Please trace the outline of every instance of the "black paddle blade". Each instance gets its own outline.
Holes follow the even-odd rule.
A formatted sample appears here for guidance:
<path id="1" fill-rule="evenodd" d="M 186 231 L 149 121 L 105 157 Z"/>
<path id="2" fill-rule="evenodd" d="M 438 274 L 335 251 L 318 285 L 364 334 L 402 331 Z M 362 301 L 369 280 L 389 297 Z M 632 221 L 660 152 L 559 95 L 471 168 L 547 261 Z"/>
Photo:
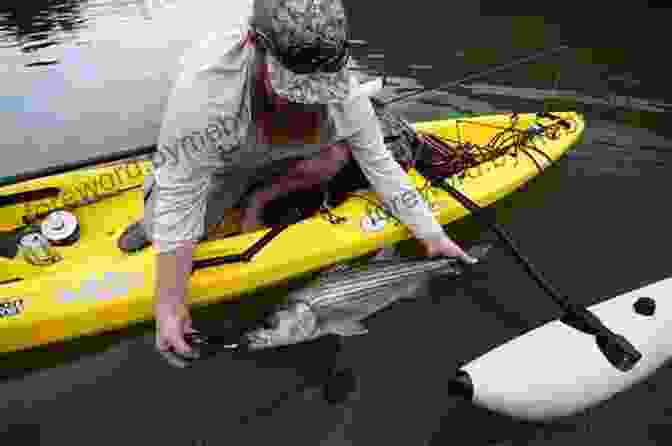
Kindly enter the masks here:
<path id="1" fill-rule="evenodd" d="M 616 368 L 623 372 L 629 372 L 642 357 L 642 354 L 624 337 L 614 333 L 604 333 L 596 335 L 597 345 L 609 362 Z"/>
<path id="2" fill-rule="evenodd" d="M 582 332 L 595 336 L 598 347 L 610 363 L 618 369 L 624 372 L 631 370 L 638 361 L 642 358 L 642 354 L 624 337 L 610 331 L 600 320 L 597 316 L 585 308 L 571 305 L 570 309 L 560 321 Z"/>

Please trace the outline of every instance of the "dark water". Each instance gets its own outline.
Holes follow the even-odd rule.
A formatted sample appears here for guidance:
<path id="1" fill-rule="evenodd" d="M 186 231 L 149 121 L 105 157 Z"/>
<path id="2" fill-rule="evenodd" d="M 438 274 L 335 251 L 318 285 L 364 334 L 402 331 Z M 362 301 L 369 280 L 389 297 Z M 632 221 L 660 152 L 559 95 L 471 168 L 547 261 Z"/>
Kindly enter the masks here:
<path id="1" fill-rule="evenodd" d="M 148 444 L 185 445 L 287 443 L 313 445 L 379 444 L 466 445 L 664 444 L 671 437 L 669 368 L 590 411 L 546 426 L 514 421 L 446 396 L 445 382 L 458 366 L 508 340 L 559 315 L 558 310 L 500 245 L 487 264 L 461 280 L 437 280 L 417 302 L 402 304 L 371 319 L 367 336 L 347 340 L 339 356 L 331 340 L 239 358 L 222 355 L 189 370 L 171 370 L 153 353 L 151 324 L 1 358 L 2 429 L 10 444 Z M 525 254 L 559 290 L 578 303 L 588 305 L 669 276 L 668 174 L 672 161 L 669 72 L 661 54 L 669 10 L 623 10 L 621 15 L 570 14 L 570 4 L 533 15 L 511 9 L 492 10 L 465 2 L 436 9 L 434 1 L 399 2 L 351 2 L 352 37 L 368 40 L 370 46 L 357 57 L 368 67 L 386 71 L 401 87 L 419 83 L 431 86 L 563 43 L 572 49 L 555 56 L 394 106 L 412 120 L 436 119 L 449 112 L 531 111 L 575 108 L 585 113 L 589 126 L 583 141 L 553 168 L 496 206 L 496 219 L 511 232 Z M 240 2 L 174 1 L 147 3 L 127 1 L 84 2 L 76 1 L 5 2 L 0 7 L 0 124 L 3 137 L 0 176 L 155 142 L 163 104 L 184 47 L 208 30 L 232 20 Z M 320 387 L 325 369 L 336 360 L 354 368 L 359 387 L 347 404 L 330 406 L 321 398 Z M 450 234 L 466 245 L 496 238 L 469 219 L 447 228 Z M 210 323 L 253 315 L 250 305 L 215 307 L 194 316 Z M 432 69 L 410 70 L 411 65 L 432 65 Z"/>

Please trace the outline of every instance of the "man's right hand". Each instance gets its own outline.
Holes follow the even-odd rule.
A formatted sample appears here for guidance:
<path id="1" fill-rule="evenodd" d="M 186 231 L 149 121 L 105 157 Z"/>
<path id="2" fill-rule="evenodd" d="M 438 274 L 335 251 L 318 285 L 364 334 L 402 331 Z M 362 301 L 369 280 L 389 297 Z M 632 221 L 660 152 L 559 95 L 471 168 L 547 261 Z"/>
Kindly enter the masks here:
<path id="1" fill-rule="evenodd" d="M 184 335 L 193 332 L 191 318 L 184 299 L 187 287 L 188 278 L 191 271 L 193 255 L 193 242 L 185 242 L 179 246 L 175 252 L 168 252 L 157 255 L 156 296 L 154 306 L 154 313 L 156 320 L 156 348 L 170 363 L 178 367 L 186 367 L 188 359 L 197 359 L 198 351 L 192 348 L 185 342 Z"/>
<path id="2" fill-rule="evenodd" d="M 185 333 L 190 333 L 193 331 L 192 326 L 192 322 L 188 308 L 184 304 L 172 305 L 164 305 L 158 304 L 155 309 L 156 325 L 156 347 L 160 352 L 165 353 L 173 352 L 185 357 L 194 359 L 198 357 L 198 352 L 191 348 L 186 342 L 184 338 Z"/>

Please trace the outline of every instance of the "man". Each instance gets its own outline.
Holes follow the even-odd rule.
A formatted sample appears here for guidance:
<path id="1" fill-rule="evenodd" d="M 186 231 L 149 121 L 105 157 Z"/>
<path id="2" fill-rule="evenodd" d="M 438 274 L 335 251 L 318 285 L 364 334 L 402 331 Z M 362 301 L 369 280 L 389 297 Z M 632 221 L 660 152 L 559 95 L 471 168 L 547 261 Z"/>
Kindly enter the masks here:
<path id="1" fill-rule="evenodd" d="M 120 248 L 131 251 L 150 240 L 157 252 L 155 314 L 157 325 L 156 347 L 161 351 L 174 350 L 179 354 L 188 356 L 194 353 L 184 339 L 184 333 L 191 331 L 191 320 L 183 299 L 191 269 L 194 245 L 222 218 L 223 211 L 238 204 L 252 185 L 268 178 L 275 178 L 271 185 L 258 189 L 243 201 L 242 230 L 253 230 L 259 227 L 262 207 L 275 197 L 328 180 L 341 170 L 351 157 L 355 159 L 373 188 L 424 245 L 429 256 L 454 256 L 471 263 L 475 261 L 447 236 L 400 166 L 385 147 L 380 127 L 369 98 L 359 92 L 357 79 L 349 70 L 346 15 L 340 0 L 255 0 L 250 19 L 241 29 L 225 35 L 214 36 L 185 60 L 185 68 L 176 82 L 167 106 L 154 162 L 154 176 L 147 179 L 144 221 L 129 228 L 120 241 Z"/>

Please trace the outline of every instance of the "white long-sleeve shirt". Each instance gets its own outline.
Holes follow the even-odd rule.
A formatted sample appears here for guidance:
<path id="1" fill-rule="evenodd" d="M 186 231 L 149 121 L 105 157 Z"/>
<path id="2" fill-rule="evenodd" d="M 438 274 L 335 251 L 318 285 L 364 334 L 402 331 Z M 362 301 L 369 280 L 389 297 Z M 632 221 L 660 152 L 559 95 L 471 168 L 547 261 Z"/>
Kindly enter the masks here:
<path id="1" fill-rule="evenodd" d="M 369 97 L 358 90 L 359 84 L 356 75 L 350 75 L 354 93 L 345 102 L 328 104 L 318 144 L 270 145 L 257 140 L 251 105 L 254 91 L 254 63 L 257 51 L 246 37 L 249 30 L 245 24 L 237 29 L 220 35 L 213 34 L 183 57 L 183 70 L 176 80 L 167 104 L 160 132 L 157 151 L 153 160 L 153 176 L 148 179 L 146 186 L 153 185 L 151 205 L 152 222 L 148 229 L 155 248 L 159 253 L 174 251 L 181 242 L 199 240 L 205 231 L 204 221 L 208 196 L 216 181 L 230 191 L 231 205 L 244 193 L 243 189 L 259 171 L 278 160 L 315 155 L 323 145 L 343 141 L 349 144 L 353 155 L 375 191 L 391 211 L 420 239 L 428 240 L 447 236 L 405 172 L 385 147 L 382 131 Z"/>

